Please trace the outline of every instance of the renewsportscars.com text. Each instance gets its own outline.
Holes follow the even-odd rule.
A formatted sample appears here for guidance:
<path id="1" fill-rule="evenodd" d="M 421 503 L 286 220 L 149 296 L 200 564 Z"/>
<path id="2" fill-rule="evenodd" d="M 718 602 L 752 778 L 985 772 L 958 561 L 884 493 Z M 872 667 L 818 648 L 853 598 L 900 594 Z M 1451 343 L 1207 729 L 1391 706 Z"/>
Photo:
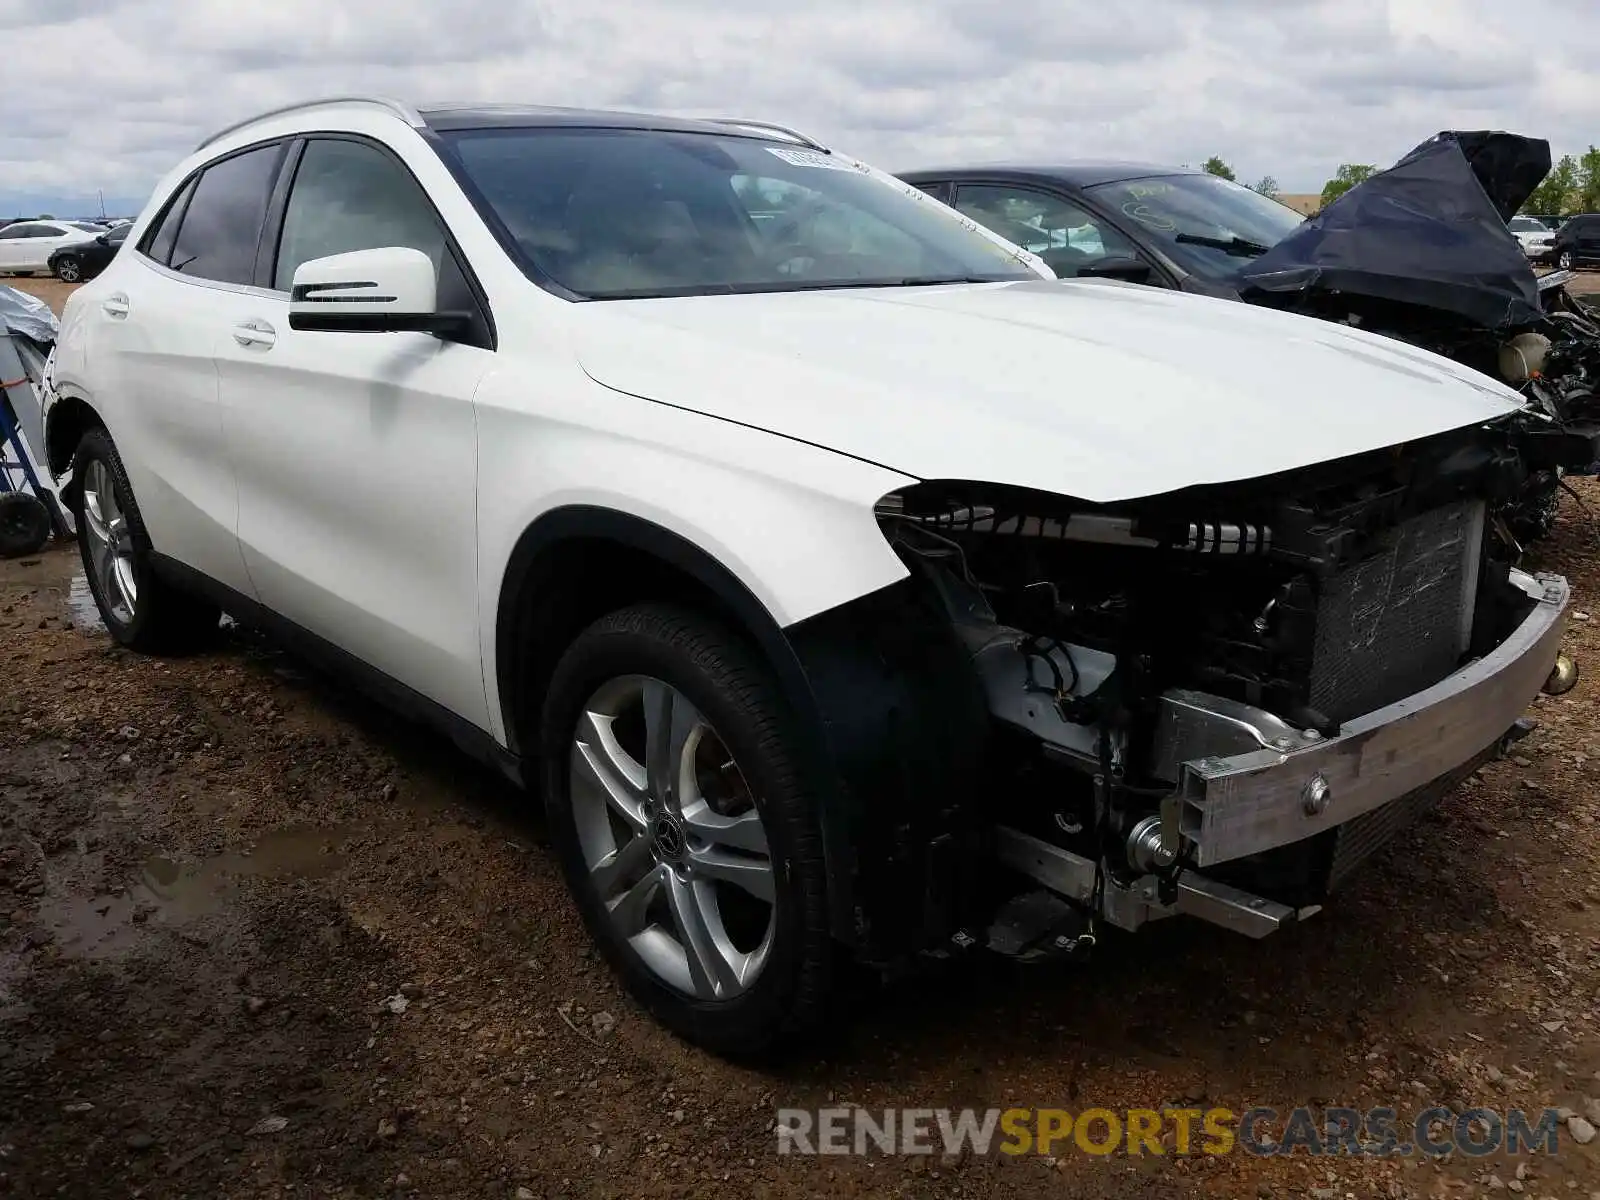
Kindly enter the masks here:
<path id="1" fill-rule="evenodd" d="M 1393 1108 L 1296 1108 L 1284 1113 L 1263 1106 L 1238 1112 L 1226 1108 L 1088 1109 L 1076 1112 L 1057 1108 L 953 1109 L 916 1108 L 869 1110 L 854 1106 L 813 1109 L 779 1108 L 775 1127 L 778 1154 L 837 1155 L 896 1154 L 1050 1155 L 1063 1153 L 1153 1155 L 1226 1155 L 1240 1151 L 1262 1157 L 1289 1155 L 1428 1156 L 1558 1153 L 1562 1125 L 1557 1111 L 1428 1108 L 1406 1120 Z"/>

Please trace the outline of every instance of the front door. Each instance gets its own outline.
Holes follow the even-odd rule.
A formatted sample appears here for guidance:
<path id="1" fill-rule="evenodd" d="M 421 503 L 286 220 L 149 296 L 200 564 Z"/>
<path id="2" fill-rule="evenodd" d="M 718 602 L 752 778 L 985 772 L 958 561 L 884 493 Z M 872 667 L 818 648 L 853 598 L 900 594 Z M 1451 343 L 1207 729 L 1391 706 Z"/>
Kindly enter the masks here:
<path id="1" fill-rule="evenodd" d="M 973 220 L 1042 258 L 1060 278 L 1071 278 L 1113 260 L 1147 261 L 1132 241 L 1110 224 L 1085 208 L 1053 192 L 1018 185 L 958 183 L 953 206 Z M 1148 280 L 1161 283 L 1161 277 L 1152 270 Z"/>
<path id="2" fill-rule="evenodd" d="M 289 328 L 289 292 L 295 269 L 309 259 L 382 246 L 407 246 L 429 253 L 440 271 L 440 306 L 471 309 L 477 305 L 437 213 L 419 184 L 392 152 L 364 140 L 331 136 L 307 140 L 286 199 L 270 288 L 218 338 L 216 353 L 228 435 L 239 483 L 239 544 L 263 605 L 476 725 L 488 727 L 477 617 L 474 391 L 494 359 L 488 349 L 421 333 L 302 332 Z"/>
<path id="3" fill-rule="evenodd" d="M 1586 261 L 1600 260 L 1600 218 L 1590 217 L 1577 218 L 1579 225 L 1576 250 L 1578 257 Z"/>

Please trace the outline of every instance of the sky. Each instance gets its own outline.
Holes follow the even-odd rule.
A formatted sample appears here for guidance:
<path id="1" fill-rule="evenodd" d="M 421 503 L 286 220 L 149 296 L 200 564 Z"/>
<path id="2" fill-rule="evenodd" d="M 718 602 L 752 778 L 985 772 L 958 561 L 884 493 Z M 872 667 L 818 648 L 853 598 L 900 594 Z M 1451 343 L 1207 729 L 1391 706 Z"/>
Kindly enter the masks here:
<path id="1" fill-rule="evenodd" d="M 0 105 L 0 214 L 92 214 L 103 191 L 109 215 L 134 215 L 157 180 L 213 129 L 294 100 L 357 91 L 413 101 L 495 100 L 763 119 L 783 123 L 891 171 L 926 165 L 1103 156 L 1195 166 L 1217 153 L 1247 182 L 1271 174 L 1286 192 L 1317 192 L 1342 161 L 1386 165 L 1440 129 L 1502 128 L 1549 139 L 1557 156 L 1600 142 L 1600 4 L 1582 0 L 991 0 L 535 0 L 42 0 L 0 0 L 4 101 Z"/>

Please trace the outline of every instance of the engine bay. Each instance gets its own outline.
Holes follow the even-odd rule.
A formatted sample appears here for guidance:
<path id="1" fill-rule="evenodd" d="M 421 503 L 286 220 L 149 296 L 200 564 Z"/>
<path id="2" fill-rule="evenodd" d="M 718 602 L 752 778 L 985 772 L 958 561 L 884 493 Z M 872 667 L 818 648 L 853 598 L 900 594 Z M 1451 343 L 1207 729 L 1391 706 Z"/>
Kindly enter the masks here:
<path id="1" fill-rule="evenodd" d="M 1286 750 L 1338 737 L 1348 721 L 1424 690 L 1497 646 L 1529 609 L 1529 596 L 1511 580 L 1522 550 L 1506 518 L 1531 470 L 1519 445 L 1538 423 L 1522 413 L 1517 418 L 1275 477 L 1178 492 L 1109 508 L 1016 489 L 954 482 L 927 482 L 883 498 L 877 512 L 886 537 L 939 601 L 982 681 L 996 732 L 989 760 L 992 783 L 1020 800 L 1004 814 L 1009 828 L 1096 864 L 1091 914 L 1107 889 L 1153 876 L 1169 898 L 1187 865 L 1170 810 L 1183 773 L 1181 756 L 1204 744 L 1184 731 L 1183 697 L 1197 696 L 1204 708 L 1235 705 Z M 1223 865 L 1214 878 L 1296 906 L 1320 903 L 1329 888 L 1338 840 L 1330 834 Z"/>

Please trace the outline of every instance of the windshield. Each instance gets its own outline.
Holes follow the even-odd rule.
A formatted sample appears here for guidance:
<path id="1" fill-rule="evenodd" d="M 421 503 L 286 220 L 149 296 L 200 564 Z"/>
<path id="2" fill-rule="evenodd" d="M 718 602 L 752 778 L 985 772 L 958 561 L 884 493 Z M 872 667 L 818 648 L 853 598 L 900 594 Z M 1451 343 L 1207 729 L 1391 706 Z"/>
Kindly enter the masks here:
<path id="1" fill-rule="evenodd" d="M 1512 218 L 1509 227 L 1513 232 L 1526 233 L 1547 233 L 1551 231 L 1543 223 L 1532 217 L 1518 216 Z"/>
<path id="2" fill-rule="evenodd" d="M 935 202 L 833 155 L 799 146 L 740 136 L 617 129 L 513 128 L 445 133 L 465 175 L 509 234 L 529 269 L 588 299 L 614 299 L 848 287 L 901 286 L 961 281 L 982 282 L 1038 278 L 1012 251 L 996 243 Z"/>
<path id="3" fill-rule="evenodd" d="M 1184 174 L 1117 181 L 1084 189 L 1102 204 L 1134 223 L 1174 259 L 1198 275 L 1219 280 L 1233 275 L 1252 258 L 1261 255 L 1303 222 L 1302 215 L 1274 200 L 1236 183 L 1208 174 Z"/>

